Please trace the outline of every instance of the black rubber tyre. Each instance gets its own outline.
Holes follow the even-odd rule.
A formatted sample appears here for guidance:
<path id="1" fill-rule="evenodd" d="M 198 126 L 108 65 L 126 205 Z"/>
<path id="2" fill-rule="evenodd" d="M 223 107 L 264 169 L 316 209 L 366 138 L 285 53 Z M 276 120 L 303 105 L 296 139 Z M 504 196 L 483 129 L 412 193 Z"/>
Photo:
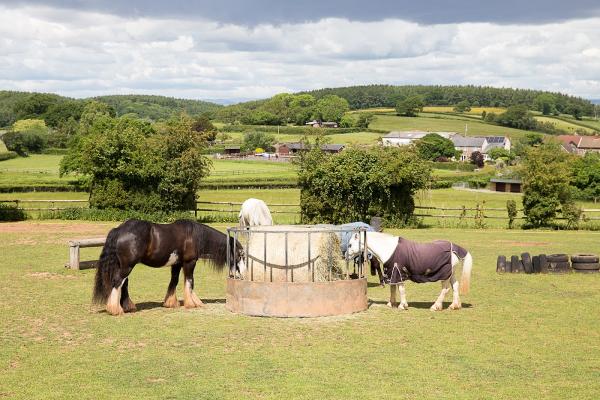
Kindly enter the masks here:
<path id="1" fill-rule="evenodd" d="M 505 273 L 506 271 L 506 257 L 502 255 L 499 255 L 497 259 L 497 267 L 496 272 L 499 273 Z"/>
<path id="2" fill-rule="evenodd" d="M 554 254 L 546 256 L 548 262 L 552 263 L 565 262 L 569 262 L 569 256 L 566 254 Z"/>
<path id="3" fill-rule="evenodd" d="M 539 255 L 540 269 L 539 273 L 548 273 L 548 263 L 547 258 L 545 254 L 541 254 Z"/>
<path id="4" fill-rule="evenodd" d="M 534 256 L 532 257 L 533 273 L 539 273 L 541 272 L 540 257 L 538 256 Z"/>
<path id="5" fill-rule="evenodd" d="M 597 255 L 591 254 L 575 254 L 571 255 L 571 262 L 574 263 L 598 263 L 600 259 Z"/>
<path id="6" fill-rule="evenodd" d="M 529 253 L 526 252 L 521 254 L 521 257 L 523 266 L 525 273 L 530 274 L 533 272 L 533 266 L 531 257 Z"/>
<path id="7" fill-rule="evenodd" d="M 522 262 L 520 261 L 518 256 L 514 255 L 511 258 L 511 272 L 516 273 L 521 273 L 524 271 Z"/>
<path id="8" fill-rule="evenodd" d="M 575 262 L 577 263 L 572 263 L 572 268 L 575 270 L 599 270 L 600 268 L 600 263 L 585 263 Z"/>
<path id="9" fill-rule="evenodd" d="M 549 263 L 549 267 L 548 269 L 550 273 L 559 273 L 557 274 L 563 273 L 567 273 L 571 272 L 571 264 L 568 262 L 551 262 Z"/>
<path id="10" fill-rule="evenodd" d="M 593 274 L 600 273 L 600 271 L 598 270 L 574 270 L 575 273 L 586 274 Z"/>

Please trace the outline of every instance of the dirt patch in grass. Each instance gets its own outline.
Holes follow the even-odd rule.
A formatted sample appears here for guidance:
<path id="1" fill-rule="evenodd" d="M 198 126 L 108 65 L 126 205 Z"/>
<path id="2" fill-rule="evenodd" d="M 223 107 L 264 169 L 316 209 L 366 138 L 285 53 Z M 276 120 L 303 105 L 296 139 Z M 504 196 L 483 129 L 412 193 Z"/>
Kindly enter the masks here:
<path id="1" fill-rule="evenodd" d="M 0 224 L 0 233 L 34 233 L 38 234 L 59 233 L 62 235 L 68 234 L 79 235 L 100 235 L 107 234 L 111 227 L 109 224 L 76 223 L 42 223 L 20 222 L 16 222 L 14 223 L 4 223 Z"/>
<path id="2" fill-rule="evenodd" d="M 33 272 L 35 273 L 31 273 L 27 274 L 27 276 L 39 279 L 75 279 L 76 277 L 72 275 L 65 275 L 56 273 L 48 272 Z"/>

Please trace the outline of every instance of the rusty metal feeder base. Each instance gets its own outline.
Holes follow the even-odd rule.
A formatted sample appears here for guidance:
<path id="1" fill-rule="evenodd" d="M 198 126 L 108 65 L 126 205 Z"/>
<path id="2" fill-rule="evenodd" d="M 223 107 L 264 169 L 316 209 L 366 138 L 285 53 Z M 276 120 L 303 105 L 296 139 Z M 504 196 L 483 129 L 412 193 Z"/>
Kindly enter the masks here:
<path id="1" fill-rule="evenodd" d="M 366 278 L 351 280 L 344 280 L 325 282 L 271 282 L 247 281 L 228 278 L 226 292 L 226 306 L 230 311 L 251 316 L 294 317 L 316 317 L 349 314 L 365 310 L 368 306 L 367 293 L 367 282 Z"/>

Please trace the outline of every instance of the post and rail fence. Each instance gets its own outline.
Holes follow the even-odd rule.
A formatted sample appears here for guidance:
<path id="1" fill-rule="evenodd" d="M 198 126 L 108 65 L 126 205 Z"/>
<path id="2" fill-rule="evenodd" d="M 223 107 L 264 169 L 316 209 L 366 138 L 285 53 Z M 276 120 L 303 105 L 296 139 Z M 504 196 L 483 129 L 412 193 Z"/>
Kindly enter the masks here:
<path id="1" fill-rule="evenodd" d="M 476 207 L 449 207 L 427 206 L 415 206 L 416 211 L 414 216 L 421 217 L 447 219 L 489 219 L 508 220 L 507 208 L 490 207 L 486 207 L 479 205 Z M 82 204 L 87 204 L 79 208 L 87 208 L 88 200 L 49 200 L 37 199 L 33 200 L 13 199 L 8 200 L 0 200 L 0 204 L 14 204 L 16 208 L 25 211 L 59 211 L 68 209 L 75 205 Z M 199 212 L 229 214 L 234 217 L 238 214 L 242 202 L 197 201 L 194 213 L 197 218 Z M 271 214 L 300 215 L 300 205 L 288 203 L 272 203 L 267 205 L 271 208 Z M 600 216 L 587 216 L 587 214 L 600 213 L 600 209 L 581 209 L 585 220 L 600 220 Z M 520 216 L 515 217 L 516 221 L 524 219 L 522 209 L 518 209 Z M 39 204 L 46 204 L 46 207 L 34 206 Z M 495 215 L 488 215 L 485 213 L 490 213 Z M 505 215 L 498 215 L 503 212 Z"/>

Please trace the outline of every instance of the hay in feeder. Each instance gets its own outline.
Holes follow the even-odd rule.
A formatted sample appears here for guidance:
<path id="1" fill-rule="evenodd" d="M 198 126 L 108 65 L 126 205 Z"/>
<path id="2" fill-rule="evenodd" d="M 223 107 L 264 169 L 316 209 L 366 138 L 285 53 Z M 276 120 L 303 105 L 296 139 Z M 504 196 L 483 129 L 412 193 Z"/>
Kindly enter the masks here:
<path id="1" fill-rule="evenodd" d="M 248 257 L 247 271 L 243 278 L 247 280 L 282 282 L 288 281 L 301 282 L 307 282 L 314 281 L 325 281 L 343 279 L 345 263 L 340 252 L 340 242 L 338 236 L 335 232 L 329 232 L 308 227 L 278 225 L 276 226 L 257 226 L 238 234 L 238 238 L 244 247 Z M 287 255 L 286 252 L 286 235 L 287 237 Z"/>

